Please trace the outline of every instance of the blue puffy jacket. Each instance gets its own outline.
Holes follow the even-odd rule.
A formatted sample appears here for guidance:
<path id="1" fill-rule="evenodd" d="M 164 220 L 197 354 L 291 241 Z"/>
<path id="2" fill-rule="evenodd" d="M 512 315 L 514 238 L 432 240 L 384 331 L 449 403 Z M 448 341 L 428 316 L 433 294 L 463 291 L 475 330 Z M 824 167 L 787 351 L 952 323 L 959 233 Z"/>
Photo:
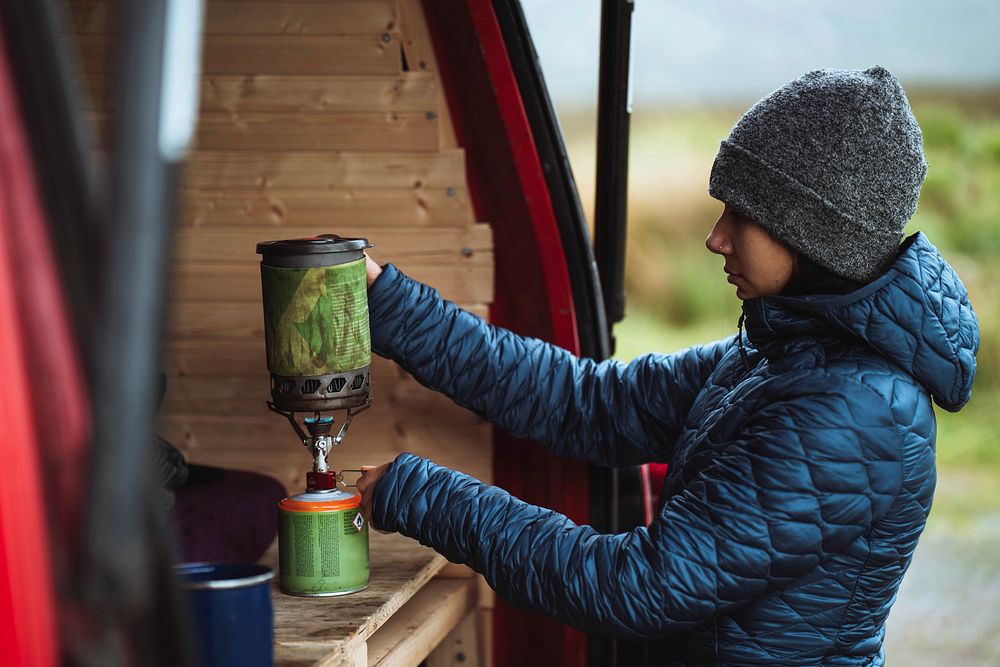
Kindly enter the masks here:
<path id="1" fill-rule="evenodd" d="M 921 233 L 907 239 L 896 262 L 881 278 L 844 296 L 762 297 L 743 303 L 748 334 L 666 356 L 651 354 L 627 364 L 580 359 L 552 345 L 487 325 L 388 265 L 369 291 L 372 337 L 376 351 L 399 362 L 419 380 L 516 435 L 541 442 L 553 454 L 614 466 L 664 461 L 670 465 L 660 511 L 652 525 L 609 536 L 412 454 L 401 454 L 373 489 L 373 526 L 405 534 L 484 575 L 503 598 L 585 630 L 627 638 L 666 638 L 656 658 L 666 665 L 881 665 L 885 622 L 929 512 L 935 483 L 935 418 L 930 399 L 947 410 L 957 411 L 969 400 L 979 342 L 977 320 L 959 277 Z"/>

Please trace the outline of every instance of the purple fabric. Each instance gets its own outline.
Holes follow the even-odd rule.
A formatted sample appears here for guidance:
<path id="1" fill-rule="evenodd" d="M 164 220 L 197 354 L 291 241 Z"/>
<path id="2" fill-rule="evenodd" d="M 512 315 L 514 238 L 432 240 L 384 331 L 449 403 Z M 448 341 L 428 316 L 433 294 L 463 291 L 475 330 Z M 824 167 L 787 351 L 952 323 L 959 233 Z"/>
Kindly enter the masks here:
<path id="1" fill-rule="evenodd" d="M 255 562 L 260 558 L 274 540 L 277 530 L 277 503 L 287 495 L 281 483 L 270 477 L 252 472 L 229 470 L 192 465 L 187 483 L 176 490 L 176 501 L 172 514 L 175 532 L 178 539 L 182 560 L 190 562 Z"/>

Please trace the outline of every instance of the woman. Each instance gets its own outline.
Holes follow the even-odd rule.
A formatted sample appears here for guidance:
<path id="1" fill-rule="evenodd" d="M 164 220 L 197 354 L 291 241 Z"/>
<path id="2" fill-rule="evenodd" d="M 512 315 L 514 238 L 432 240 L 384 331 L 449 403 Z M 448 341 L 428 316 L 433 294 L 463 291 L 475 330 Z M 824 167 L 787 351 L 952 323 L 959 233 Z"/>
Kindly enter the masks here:
<path id="1" fill-rule="evenodd" d="M 953 412 L 970 400 L 979 330 L 962 281 L 919 232 L 900 244 L 926 171 L 920 132 L 900 85 L 886 69 L 875 67 L 864 71 L 813 70 L 761 100 L 742 117 L 721 147 L 710 176 L 709 193 L 726 204 L 705 245 L 724 258 L 724 270 L 744 304 L 738 336 L 668 356 L 648 355 L 627 364 L 582 360 L 548 344 L 488 326 L 389 266 L 370 265 L 370 311 L 374 347 L 430 386 L 518 436 L 540 441 L 553 453 L 617 467 L 655 461 L 670 464 L 658 515 L 652 524 L 620 535 L 601 535 L 550 510 L 525 504 L 505 492 L 410 454 L 367 472 L 359 485 L 375 528 L 403 533 L 482 573 L 504 599 L 586 630 L 628 638 L 665 638 L 663 664 L 881 664 L 885 621 L 928 515 L 935 482 L 935 419 L 930 400 Z M 528 374 L 550 378 L 540 385 L 508 381 Z"/>

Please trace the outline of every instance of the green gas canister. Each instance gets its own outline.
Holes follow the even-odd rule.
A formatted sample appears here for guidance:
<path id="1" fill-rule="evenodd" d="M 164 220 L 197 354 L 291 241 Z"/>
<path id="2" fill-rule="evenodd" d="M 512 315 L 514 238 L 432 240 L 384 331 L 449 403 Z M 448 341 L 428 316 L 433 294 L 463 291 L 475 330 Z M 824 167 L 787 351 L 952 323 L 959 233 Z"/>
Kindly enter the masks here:
<path id="1" fill-rule="evenodd" d="M 284 499 L 279 505 L 279 569 L 281 590 L 287 594 L 299 596 L 320 597 L 344 595 L 367 588 L 370 575 L 367 524 L 360 512 L 360 495 L 334 488 L 325 490 L 312 490 Z"/>

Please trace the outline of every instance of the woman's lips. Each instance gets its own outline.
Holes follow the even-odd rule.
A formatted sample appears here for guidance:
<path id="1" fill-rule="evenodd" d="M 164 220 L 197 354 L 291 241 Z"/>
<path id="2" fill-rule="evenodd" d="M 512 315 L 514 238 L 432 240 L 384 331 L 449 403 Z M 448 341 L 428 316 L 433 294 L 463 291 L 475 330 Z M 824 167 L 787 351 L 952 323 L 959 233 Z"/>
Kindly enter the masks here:
<path id="1" fill-rule="evenodd" d="M 733 273 L 727 273 L 727 282 L 734 284 L 742 278 L 739 274 Z"/>

